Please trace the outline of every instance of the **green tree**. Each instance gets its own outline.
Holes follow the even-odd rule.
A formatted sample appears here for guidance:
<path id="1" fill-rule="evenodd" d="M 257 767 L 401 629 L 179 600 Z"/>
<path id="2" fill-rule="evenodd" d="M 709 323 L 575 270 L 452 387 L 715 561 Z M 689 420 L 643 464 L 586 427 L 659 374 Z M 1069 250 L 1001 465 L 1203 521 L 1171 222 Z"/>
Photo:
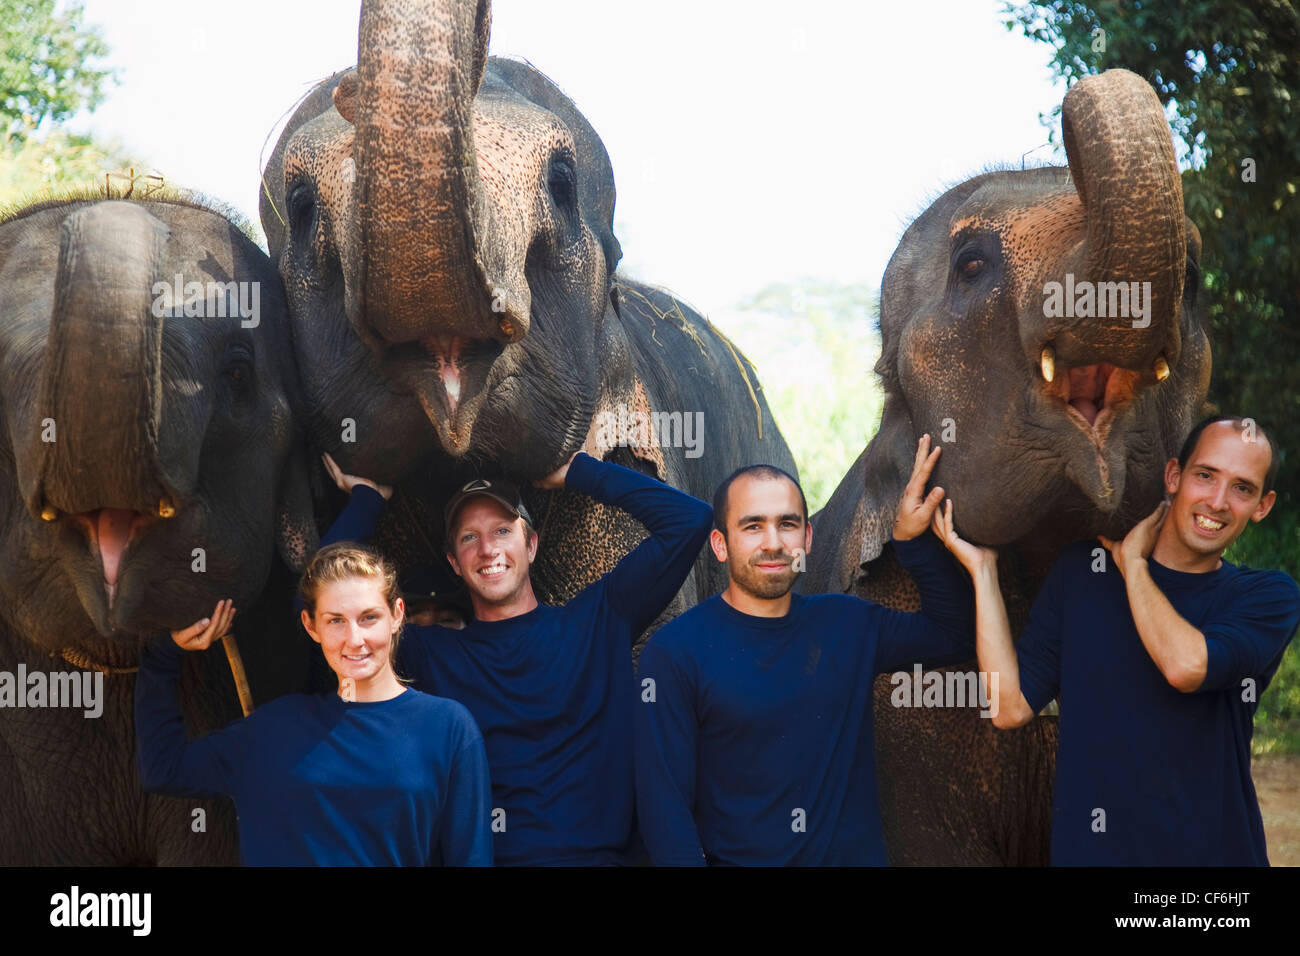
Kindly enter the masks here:
<path id="1" fill-rule="evenodd" d="M 60 123 L 82 108 L 93 109 L 102 101 L 106 84 L 117 79 L 113 70 L 97 68 L 92 62 L 107 55 L 108 49 L 98 27 L 87 27 L 82 21 L 84 10 L 78 2 L 57 13 L 55 0 L 0 0 L 0 118 L 7 139 L 26 136 L 46 119 Z"/>
<path id="2" fill-rule="evenodd" d="M 1300 178 L 1300 113 L 1293 98 L 1300 94 L 1300 15 L 1291 0 L 1267 0 L 1245 4 L 1230 0 L 1098 0 L 1090 3 L 1069 2 L 1006 4 L 1006 25 L 1053 47 L 1052 70 L 1069 81 L 1118 66 L 1145 76 L 1163 100 L 1173 130 L 1186 149 L 1183 185 L 1187 212 L 1203 236 L 1202 266 L 1214 361 L 1210 400 L 1223 409 L 1254 417 L 1278 436 L 1282 451 L 1279 506 L 1288 511 L 1300 503 L 1300 392 L 1293 374 L 1300 362 L 1300 205 L 1295 194 Z"/>

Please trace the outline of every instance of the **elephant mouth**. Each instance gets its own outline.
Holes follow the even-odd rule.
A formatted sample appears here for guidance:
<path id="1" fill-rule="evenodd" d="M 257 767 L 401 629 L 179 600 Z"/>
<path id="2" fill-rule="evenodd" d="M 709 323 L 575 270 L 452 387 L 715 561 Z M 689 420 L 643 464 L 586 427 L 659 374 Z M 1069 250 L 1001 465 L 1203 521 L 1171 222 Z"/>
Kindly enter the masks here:
<path id="1" fill-rule="evenodd" d="M 416 397 L 445 450 L 453 456 L 462 456 L 471 446 L 474 423 L 491 390 L 493 370 L 506 347 L 494 339 L 478 339 L 448 335 L 429 335 L 415 343 L 408 343 L 394 347 L 386 361 L 391 375 Z"/>
<path id="2" fill-rule="evenodd" d="M 1066 418 L 1098 447 L 1104 443 L 1118 414 L 1135 400 L 1145 383 L 1143 373 L 1116 366 L 1106 361 L 1070 366 L 1056 357 L 1050 345 L 1042 350 L 1040 365 L 1040 382 L 1047 396 L 1054 401 Z"/>
<path id="3" fill-rule="evenodd" d="M 154 515 L 127 509 L 105 507 L 94 510 L 67 515 L 69 522 L 80 531 L 88 543 L 92 557 L 97 561 L 101 570 L 107 609 L 111 614 L 116 599 L 122 566 L 128 550 L 158 518 Z"/>

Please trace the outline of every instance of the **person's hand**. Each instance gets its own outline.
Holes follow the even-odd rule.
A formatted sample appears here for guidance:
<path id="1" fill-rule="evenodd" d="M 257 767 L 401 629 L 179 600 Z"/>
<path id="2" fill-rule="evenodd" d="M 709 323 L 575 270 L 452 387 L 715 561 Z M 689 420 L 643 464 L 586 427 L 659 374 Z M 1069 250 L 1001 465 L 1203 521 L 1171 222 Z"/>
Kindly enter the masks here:
<path id="1" fill-rule="evenodd" d="M 998 552 L 994 549 L 973 544 L 962 539 L 955 530 L 953 514 L 953 503 L 950 497 L 944 504 L 944 508 L 936 508 L 932 520 L 932 527 L 936 536 L 970 574 L 974 578 L 983 566 L 996 566 Z"/>
<path id="2" fill-rule="evenodd" d="M 575 452 L 560 468 L 548 475 L 533 482 L 536 487 L 548 490 L 555 490 L 562 489 L 565 485 L 568 469 L 579 452 Z"/>
<path id="3" fill-rule="evenodd" d="M 233 605 L 233 599 L 224 599 L 218 602 L 211 617 L 202 619 L 189 627 L 179 631 L 171 630 L 171 637 L 178 646 L 187 651 L 200 651 L 205 650 L 228 633 L 236 611 Z"/>
<path id="4" fill-rule="evenodd" d="M 943 489 L 937 486 L 923 499 L 922 492 L 942 449 L 937 447 L 930 451 L 930 438 L 927 433 L 919 440 L 912 473 L 899 504 L 896 520 L 893 529 L 893 537 L 898 540 L 909 540 L 924 533 L 944 493 Z"/>
<path id="5" fill-rule="evenodd" d="M 365 485 L 379 492 L 386 501 L 391 497 L 393 490 L 391 486 L 383 485 L 362 477 L 345 474 L 328 453 L 323 453 L 322 457 L 326 468 L 331 478 L 340 489 L 350 495 L 356 485 Z"/>
<path id="6" fill-rule="evenodd" d="M 1122 575 L 1126 580 L 1129 569 L 1136 563 L 1143 562 L 1151 555 L 1170 504 L 1166 501 L 1161 501 L 1153 512 L 1133 527 L 1120 542 L 1099 535 L 1098 539 L 1111 553 L 1112 559 Z"/>

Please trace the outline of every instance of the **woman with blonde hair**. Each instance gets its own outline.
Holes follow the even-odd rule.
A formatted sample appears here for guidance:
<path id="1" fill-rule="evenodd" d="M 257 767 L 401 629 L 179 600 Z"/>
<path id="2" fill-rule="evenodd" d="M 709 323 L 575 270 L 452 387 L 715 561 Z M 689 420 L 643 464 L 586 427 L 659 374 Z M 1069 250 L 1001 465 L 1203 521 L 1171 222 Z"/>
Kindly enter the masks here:
<path id="1" fill-rule="evenodd" d="M 303 573 L 299 588 L 303 623 L 338 679 L 338 689 L 323 694 L 291 694 L 272 700 L 239 722 L 188 741 L 177 693 L 184 653 L 205 650 L 228 631 L 235 613 L 231 600 L 219 601 L 212 617 L 151 642 L 143 652 L 136 687 L 136 722 L 141 780 L 146 791 L 180 795 L 224 794 L 233 798 L 238 816 L 242 860 L 247 865 L 491 865 L 490 786 L 482 735 L 463 705 L 405 687 L 392 669 L 405 615 L 395 570 L 385 559 L 348 541 L 318 550 Z"/>

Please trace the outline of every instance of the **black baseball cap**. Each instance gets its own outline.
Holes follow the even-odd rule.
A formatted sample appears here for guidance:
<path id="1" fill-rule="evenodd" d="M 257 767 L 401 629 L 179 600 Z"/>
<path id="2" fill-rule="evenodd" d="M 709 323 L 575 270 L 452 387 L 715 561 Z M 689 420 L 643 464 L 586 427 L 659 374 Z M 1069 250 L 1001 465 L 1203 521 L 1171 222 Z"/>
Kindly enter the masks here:
<path id="1" fill-rule="evenodd" d="M 501 504 L 513 517 L 522 517 L 529 526 L 535 526 L 531 517 L 523 503 L 518 486 L 506 481 L 477 478 L 468 482 L 450 499 L 444 511 L 444 535 L 449 539 L 453 520 L 460 507 L 469 499 L 479 496 L 489 497 Z M 447 547 L 451 547 L 450 540 Z"/>

